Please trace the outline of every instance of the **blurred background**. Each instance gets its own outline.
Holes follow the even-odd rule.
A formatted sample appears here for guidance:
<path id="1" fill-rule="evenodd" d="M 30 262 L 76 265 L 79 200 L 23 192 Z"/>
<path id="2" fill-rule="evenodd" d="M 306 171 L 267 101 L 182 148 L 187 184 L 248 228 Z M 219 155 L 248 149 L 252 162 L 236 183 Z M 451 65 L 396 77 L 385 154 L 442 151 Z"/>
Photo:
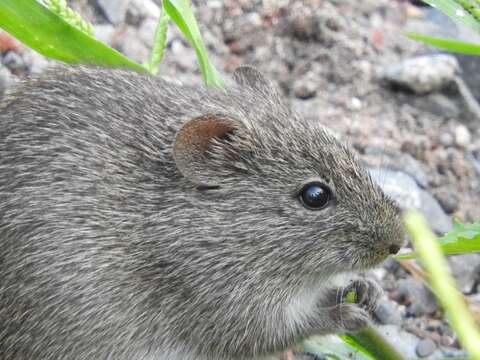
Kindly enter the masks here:
<path id="1" fill-rule="evenodd" d="M 374 0 L 236 1 L 205 0 L 193 2 L 197 20 L 211 59 L 217 68 L 226 75 L 242 64 L 253 64 L 279 85 L 292 108 L 309 120 L 322 123 L 351 144 L 383 188 L 405 208 L 420 209 L 437 235 L 451 230 L 453 218 L 471 222 L 480 218 L 480 57 L 448 54 L 409 39 L 404 34 L 410 31 L 480 43 L 480 36 L 455 23 L 434 8 L 425 6 L 419 1 Z M 457 339 L 446 323 L 433 295 L 424 284 L 414 264 L 403 266 L 390 259 L 372 273 L 387 291 L 375 315 L 381 331 L 409 358 L 438 359 L 462 355 Z M 96 36 L 135 60 L 142 62 L 148 59 L 159 14 L 159 0 L 72 0 L 68 4 L 94 25 Z M 27 75 L 42 72 L 51 62 L 0 31 L 0 94 Z M 195 53 L 172 22 L 168 31 L 166 54 L 158 74 L 173 77 L 183 82 L 201 84 Z M 480 254 L 449 256 L 448 261 L 462 291 L 470 302 L 475 317 L 480 320 Z"/>

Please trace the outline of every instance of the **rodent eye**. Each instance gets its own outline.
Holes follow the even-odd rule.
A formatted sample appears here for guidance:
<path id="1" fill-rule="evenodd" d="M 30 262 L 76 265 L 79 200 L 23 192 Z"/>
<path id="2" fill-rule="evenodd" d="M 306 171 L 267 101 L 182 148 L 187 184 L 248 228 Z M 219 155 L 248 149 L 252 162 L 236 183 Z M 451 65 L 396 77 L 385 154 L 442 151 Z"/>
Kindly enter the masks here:
<path id="1" fill-rule="evenodd" d="M 319 182 L 312 182 L 305 185 L 302 189 L 299 194 L 299 198 L 302 204 L 307 208 L 311 210 L 319 210 L 325 208 L 329 204 L 331 197 L 331 192 L 329 188 L 325 185 Z"/>

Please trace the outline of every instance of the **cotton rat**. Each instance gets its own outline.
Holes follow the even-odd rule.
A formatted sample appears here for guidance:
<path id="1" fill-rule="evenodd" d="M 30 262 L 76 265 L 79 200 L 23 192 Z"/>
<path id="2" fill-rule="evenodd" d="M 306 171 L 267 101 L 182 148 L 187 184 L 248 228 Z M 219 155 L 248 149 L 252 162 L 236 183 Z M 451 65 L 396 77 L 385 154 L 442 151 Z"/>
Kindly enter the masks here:
<path id="1" fill-rule="evenodd" d="M 225 90 L 186 86 L 124 70 L 60 66 L 22 84 L 0 105 L 0 359 L 123 359 L 202 360 L 262 359 L 284 350 L 311 335 L 357 330 L 368 323 L 369 311 L 378 298 L 378 286 L 367 280 L 357 280 L 338 288 L 331 278 L 338 274 L 368 268 L 398 250 L 404 238 L 397 207 L 377 187 L 349 150 L 320 125 L 302 120 L 284 105 L 276 88 L 255 69 L 243 66 L 234 73 L 235 82 Z M 357 289 L 357 304 L 344 304 L 340 296 L 351 288 Z"/>

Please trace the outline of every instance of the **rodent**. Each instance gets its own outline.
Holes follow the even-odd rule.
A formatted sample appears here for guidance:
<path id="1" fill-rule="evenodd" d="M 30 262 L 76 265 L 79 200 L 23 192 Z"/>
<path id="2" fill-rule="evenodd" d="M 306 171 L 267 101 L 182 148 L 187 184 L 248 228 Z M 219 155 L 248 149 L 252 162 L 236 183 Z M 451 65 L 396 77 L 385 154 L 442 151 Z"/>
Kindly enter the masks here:
<path id="1" fill-rule="evenodd" d="M 188 86 L 126 70 L 79 66 L 57 66 L 21 84 L 0 104 L 0 358 L 4 360 L 83 359 L 242 360 L 263 359 L 281 352 L 311 335 L 357 330 L 366 325 L 380 290 L 374 282 L 360 278 L 340 288 L 332 280 L 339 274 L 367 269 L 398 250 L 405 238 L 398 208 L 372 181 L 350 149 L 319 124 L 302 120 L 285 105 L 276 86 L 253 67 L 239 67 L 227 89 Z M 341 295 L 351 288 L 357 289 L 357 304 L 345 304 Z"/>

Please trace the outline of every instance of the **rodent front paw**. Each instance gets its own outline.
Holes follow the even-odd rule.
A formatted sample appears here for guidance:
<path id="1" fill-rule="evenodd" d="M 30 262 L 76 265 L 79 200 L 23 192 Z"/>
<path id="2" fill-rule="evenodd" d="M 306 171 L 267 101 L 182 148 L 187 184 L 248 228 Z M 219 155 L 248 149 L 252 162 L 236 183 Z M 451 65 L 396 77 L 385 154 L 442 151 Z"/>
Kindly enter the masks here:
<path id="1" fill-rule="evenodd" d="M 369 312 L 373 312 L 378 305 L 378 301 L 383 291 L 378 283 L 372 280 L 368 279 L 355 279 L 351 284 L 344 288 L 343 292 L 344 296 L 353 290 L 355 293 L 355 302 L 354 304 L 368 311 Z"/>
<path id="2" fill-rule="evenodd" d="M 339 307 L 339 316 L 341 331 L 351 332 L 355 332 L 360 330 L 370 324 L 370 315 L 368 311 L 362 308 L 355 304 L 340 304 Z"/>

